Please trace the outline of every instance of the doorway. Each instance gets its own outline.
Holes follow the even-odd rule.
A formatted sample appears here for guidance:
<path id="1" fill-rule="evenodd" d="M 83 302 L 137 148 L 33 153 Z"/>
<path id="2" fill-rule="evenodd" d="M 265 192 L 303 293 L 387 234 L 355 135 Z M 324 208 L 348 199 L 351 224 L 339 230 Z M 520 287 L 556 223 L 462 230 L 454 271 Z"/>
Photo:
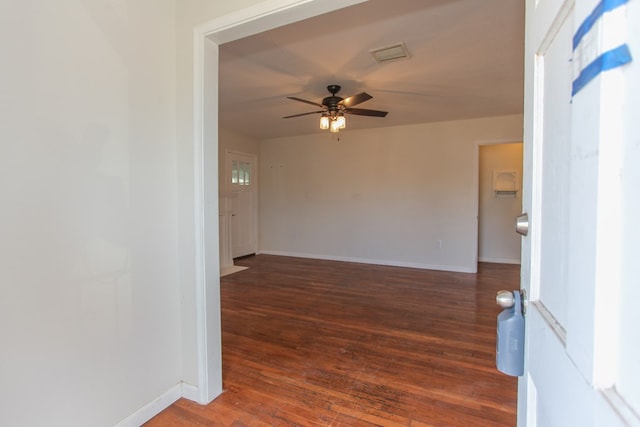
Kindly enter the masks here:
<path id="1" fill-rule="evenodd" d="M 478 210 L 478 261 L 495 263 L 520 264 L 521 237 L 514 232 L 514 219 L 522 212 L 522 180 L 523 146 L 522 142 L 479 145 Z"/>
<path id="2" fill-rule="evenodd" d="M 193 84 L 194 108 L 193 112 L 194 192 L 194 295 L 195 303 L 197 388 L 189 393 L 193 399 L 202 404 L 209 403 L 222 392 L 221 335 L 220 312 L 220 258 L 218 182 L 218 53 L 220 44 L 273 28 L 360 3 L 365 0 L 343 0 L 339 2 L 278 0 L 253 6 L 205 23 L 194 29 Z"/>

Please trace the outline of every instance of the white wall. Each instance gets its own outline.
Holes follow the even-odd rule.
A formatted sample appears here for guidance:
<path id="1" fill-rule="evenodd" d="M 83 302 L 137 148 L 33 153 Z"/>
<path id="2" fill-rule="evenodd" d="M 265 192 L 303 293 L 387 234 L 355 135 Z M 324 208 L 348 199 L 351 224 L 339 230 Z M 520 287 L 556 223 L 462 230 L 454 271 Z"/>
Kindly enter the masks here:
<path id="1" fill-rule="evenodd" d="M 69 0 L 64 2 L 36 1 L 3 1 L 0 7 L 0 48 L 2 52 L 0 174 L 0 343 L 0 424 L 10 426 L 111 426 L 180 383 L 180 297 L 178 283 L 177 207 L 175 125 L 175 84 L 174 5 L 172 0 L 145 0 L 118 2 Z"/>
<path id="2" fill-rule="evenodd" d="M 520 263 L 521 237 L 515 233 L 515 217 L 521 213 L 522 207 L 522 143 L 513 143 L 509 144 L 480 145 L 479 188 L 478 249 L 479 261 L 489 262 Z M 496 170 L 516 171 L 518 179 L 516 197 L 510 197 L 496 196 L 493 187 L 493 175 Z"/>
<path id="3" fill-rule="evenodd" d="M 340 132 L 340 142 L 327 133 L 262 141 L 260 156 L 259 246 L 260 252 L 411 266 L 458 271 L 474 271 L 476 245 L 477 141 L 498 140 L 519 140 L 522 135 L 522 116 L 501 117 L 386 128 Z"/>

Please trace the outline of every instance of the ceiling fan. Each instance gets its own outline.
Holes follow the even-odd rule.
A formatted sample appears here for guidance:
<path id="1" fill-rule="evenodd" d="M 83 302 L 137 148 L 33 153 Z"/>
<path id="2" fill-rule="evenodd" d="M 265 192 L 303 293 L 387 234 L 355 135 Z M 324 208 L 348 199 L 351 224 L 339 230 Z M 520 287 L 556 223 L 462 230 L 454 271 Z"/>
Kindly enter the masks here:
<path id="1" fill-rule="evenodd" d="M 336 95 L 342 87 L 338 85 L 330 85 L 326 88 L 332 95 L 324 98 L 321 104 L 296 97 L 288 97 L 286 98 L 312 105 L 322 108 L 321 110 L 286 116 L 282 118 L 290 118 L 313 114 L 321 114 L 320 125 L 320 129 L 328 129 L 332 132 L 337 132 L 346 126 L 345 113 L 365 116 L 380 117 L 385 117 L 389 112 L 358 108 L 351 108 L 372 98 L 372 96 L 364 92 L 355 95 L 347 98 L 343 98 Z"/>

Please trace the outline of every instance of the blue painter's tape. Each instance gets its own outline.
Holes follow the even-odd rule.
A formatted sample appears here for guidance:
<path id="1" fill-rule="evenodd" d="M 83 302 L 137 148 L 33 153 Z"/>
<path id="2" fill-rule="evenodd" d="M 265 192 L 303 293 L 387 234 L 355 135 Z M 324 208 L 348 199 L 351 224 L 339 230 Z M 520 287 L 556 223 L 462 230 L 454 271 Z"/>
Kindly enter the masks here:
<path id="1" fill-rule="evenodd" d="M 572 96 L 579 92 L 583 87 L 596 77 L 600 73 L 629 63 L 632 59 L 630 51 L 627 45 L 623 44 L 614 49 L 607 51 L 602 54 L 581 71 L 580 75 L 573 81 Z"/>
<path id="2" fill-rule="evenodd" d="M 629 2 L 626 0 L 601 0 L 599 4 L 594 9 L 590 15 L 585 19 L 576 32 L 573 38 L 573 49 L 575 50 L 582 39 L 602 16 L 606 13 Z"/>

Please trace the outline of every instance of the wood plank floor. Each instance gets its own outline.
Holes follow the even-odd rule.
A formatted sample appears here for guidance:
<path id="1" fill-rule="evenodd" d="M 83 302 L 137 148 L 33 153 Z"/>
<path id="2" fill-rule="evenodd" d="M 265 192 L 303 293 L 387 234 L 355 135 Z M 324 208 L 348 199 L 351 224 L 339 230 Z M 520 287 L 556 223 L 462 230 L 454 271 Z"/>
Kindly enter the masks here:
<path id="1" fill-rule="evenodd" d="M 519 289 L 519 266 L 481 263 L 478 274 L 452 273 L 361 264 L 261 255 L 238 260 L 250 269 L 222 278 L 223 377 L 225 392 L 206 407 L 182 399 L 148 422 L 150 426 L 516 426 L 516 380 L 495 370 L 495 321 L 500 308 L 494 303 L 497 289 Z"/>

